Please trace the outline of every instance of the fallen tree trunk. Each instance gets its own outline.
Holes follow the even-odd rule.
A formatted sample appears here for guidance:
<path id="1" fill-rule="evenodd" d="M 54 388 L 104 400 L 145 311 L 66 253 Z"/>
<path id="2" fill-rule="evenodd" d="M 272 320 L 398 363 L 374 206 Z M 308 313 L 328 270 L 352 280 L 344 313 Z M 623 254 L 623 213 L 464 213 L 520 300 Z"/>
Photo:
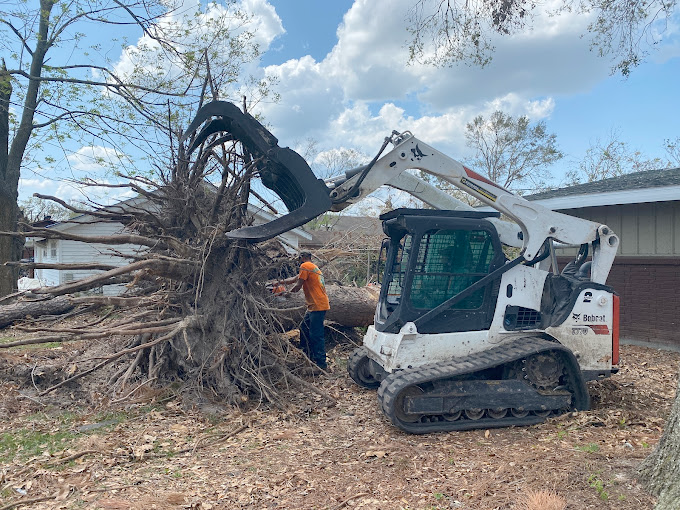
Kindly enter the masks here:
<path id="1" fill-rule="evenodd" d="M 75 305 L 66 297 L 57 297 L 52 299 L 44 299 L 32 301 L 19 301 L 10 305 L 0 306 L 0 328 L 3 328 L 18 320 L 24 319 L 28 317 L 37 317 L 47 315 L 60 315 L 73 309 Z"/>
<path id="2" fill-rule="evenodd" d="M 379 289 L 374 287 L 349 287 L 333 285 L 327 287 L 331 309 L 326 315 L 326 319 L 348 327 L 364 327 L 372 324 L 379 293 Z M 100 297 L 72 298 L 64 296 L 55 298 L 35 301 L 19 301 L 10 305 L 0 306 L 0 328 L 6 327 L 16 321 L 29 317 L 37 317 L 45 315 L 59 315 L 69 311 L 82 300 L 86 304 L 99 303 L 103 305 L 117 304 L 136 298 L 114 298 Z M 291 328 L 297 327 L 304 315 L 306 308 L 303 292 L 283 297 L 277 297 L 272 304 L 272 311 L 276 308 L 282 309 L 277 313 L 285 325 Z"/>
<path id="3" fill-rule="evenodd" d="M 363 327 L 373 324 L 375 311 L 378 299 L 379 289 L 374 287 L 349 287 L 334 285 L 325 285 L 329 297 L 330 309 L 326 315 L 326 320 L 334 322 L 347 327 Z M 276 306 L 287 311 L 280 313 L 283 323 L 289 327 L 296 327 L 304 316 L 306 309 L 304 294 L 300 292 L 276 298 Z"/>

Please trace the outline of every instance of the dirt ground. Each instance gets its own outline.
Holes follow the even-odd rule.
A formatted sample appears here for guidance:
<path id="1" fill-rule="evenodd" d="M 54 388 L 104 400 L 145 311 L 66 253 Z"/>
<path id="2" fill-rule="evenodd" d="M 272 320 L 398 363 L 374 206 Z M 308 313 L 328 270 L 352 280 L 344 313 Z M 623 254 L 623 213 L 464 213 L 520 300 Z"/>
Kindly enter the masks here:
<path id="1" fill-rule="evenodd" d="M 560 417 L 533 427 L 484 430 L 416 436 L 401 432 L 388 423 L 378 408 L 375 392 L 358 388 L 346 374 L 346 358 L 352 347 L 346 344 L 333 347 L 329 375 L 316 378 L 314 383 L 338 400 L 335 406 L 315 408 L 293 415 L 262 409 L 243 414 L 204 405 L 199 409 L 186 409 L 171 392 L 141 388 L 131 399 L 115 402 L 93 391 L 86 399 L 66 391 L 37 399 L 33 387 L 18 387 L 12 368 L 19 364 L 38 367 L 45 356 L 66 356 L 69 349 L 0 351 L 0 510 L 15 507 L 12 503 L 33 501 L 20 508 L 51 509 L 341 509 L 525 509 L 531 496 L 550 493 L 566 502 L 567 509 L 650 510 L 655 502 L 636 481 L 636 468 L 658 441 L 675 394 L 680 354 L 642 347 L 622 346 L 621 372 L 606 381 L 590 383 L 593 410 Z"/>

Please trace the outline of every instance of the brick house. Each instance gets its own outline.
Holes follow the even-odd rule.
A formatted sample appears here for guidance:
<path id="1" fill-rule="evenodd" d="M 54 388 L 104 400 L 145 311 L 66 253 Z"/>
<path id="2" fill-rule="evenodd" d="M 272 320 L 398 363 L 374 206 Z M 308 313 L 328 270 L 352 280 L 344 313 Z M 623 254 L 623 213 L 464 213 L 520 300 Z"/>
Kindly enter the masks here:
<path id="1" fill-rule="evenodd" d="M 680 168 L 639 172 L 527 196 L 528 200 L 536 201 L 550 209 L 574 216 L 604 223 L 613 229 L 620 238 L 620 245 L 614 265 L 607 281 L 621 297 L 621 340 L 680 347 L 680 300 L 677 295 L 680 284 Z M 573 255 L 566 253 L 558 258 L 561 268 Z"/>

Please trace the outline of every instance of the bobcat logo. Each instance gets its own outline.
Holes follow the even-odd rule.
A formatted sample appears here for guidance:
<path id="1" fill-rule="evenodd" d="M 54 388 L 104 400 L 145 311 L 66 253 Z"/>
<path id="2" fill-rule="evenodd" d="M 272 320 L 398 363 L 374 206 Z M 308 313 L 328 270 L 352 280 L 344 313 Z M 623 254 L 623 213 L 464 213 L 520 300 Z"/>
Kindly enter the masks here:
<path id="1" fill-rule="evenodd" d="M 575 321 L 579 321 L 580 319 L 581 314 L 572 313 L 572 319 Z"/>
<path id="2" fill-rule="evenodd" d="M 418 145 L 416 145 L 416 147 L 411 149 L 414 158 L 419 161 L 426 156 L 420 149 Z"/>

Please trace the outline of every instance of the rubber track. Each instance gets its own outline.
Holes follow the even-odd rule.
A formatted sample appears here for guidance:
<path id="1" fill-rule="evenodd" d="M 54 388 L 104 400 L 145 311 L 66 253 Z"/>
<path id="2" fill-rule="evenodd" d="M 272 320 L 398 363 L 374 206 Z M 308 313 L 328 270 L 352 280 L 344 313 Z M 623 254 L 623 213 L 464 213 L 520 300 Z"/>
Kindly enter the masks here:
<path id="1" fill-rule="evenodd" d="M 376 389 L 380 386 L 380 381 L 374 379 L 373 383 L 369 384 L 361 380 L 358 374 L 358 367 L 363 359 L 368 359 L 367 351 L 366 347 L 362 346 L 354 350 L 348 359 L 348 363 L 347 367 L 349 375 L 353 379 L 355 383 L 364 388 L 371 389 Z"/>
<path id="2" fill-rule="evenodd" d="M 409 433 L 425 433 L 437 431 L 449 431 L 512 426 L 525 426 L 543 422 L 545 418 L 529 414 L 522 418 L 511 416 L 499 419 L 483 418 L 478 420 L 462 419 L 454 421 L 442 421 L 407 423 L 400 421 L 395 414 L 395 403 L 399 394 L 410 386 L 472 373 L 524 358 L 545 351 L 560 351 L 567 354 L 567 360 L 571 360 L 572 370 L 567 369 L 570 376 L 574 373 L 573 366 L 578 370 L 578 363 L 569 349 L 558 343 L 548 341 L 535 337 L 523 337 L 482 352 L 460 358 L 453 361 L 422 366 L 393 373 L 383 380 L 377 393 L 382 410 L 394 425 Z M 577 377 L 570 377 L 572 384 L 580 385 L 580 388 L 572 388 L 575 392 L 574 396 L 582 411 L 590 407 L 586 388 L 579 369 Z"/>

